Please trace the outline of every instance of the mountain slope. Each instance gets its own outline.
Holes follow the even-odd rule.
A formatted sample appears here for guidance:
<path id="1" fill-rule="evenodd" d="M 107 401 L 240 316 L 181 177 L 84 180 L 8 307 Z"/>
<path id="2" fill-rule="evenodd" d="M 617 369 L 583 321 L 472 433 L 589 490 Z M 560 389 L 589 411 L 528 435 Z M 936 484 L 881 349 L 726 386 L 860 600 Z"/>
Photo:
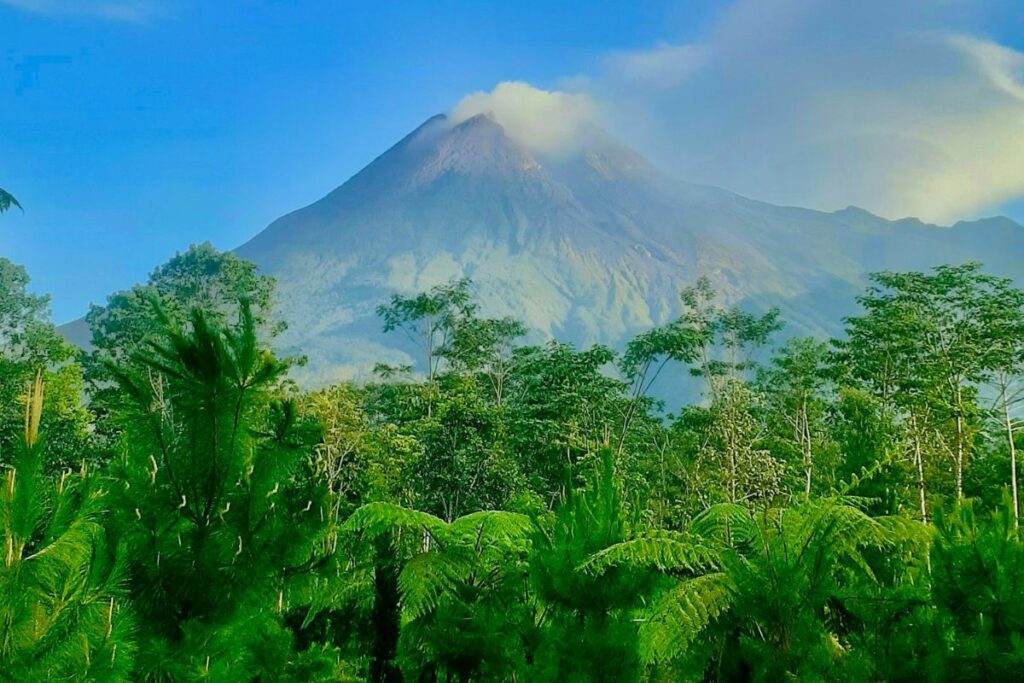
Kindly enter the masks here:
<path id="1" fill-rule="evenodd" d="M 394 292 L 412 292 L 464 275 L 476 281 L 486 314 L 518 316 L 540 337 L 552 335 L 582 344 L 601 342 L 613 344 L 674 314 L 680 288 L 707 274 L 730 301 L 757 307 L 781 305 L 794 333 L 835 333 L 842 316 L 852 312 L 866 272 L 882 269 L 910 269 L 977 258 L 994 272 L 1020 278 L 1024 273 L 1017 257 L 1024 253 L 1024 229 L 1005 218 L 996 218 L 942 228 L 912 220 L 888 221 L 856 208 L 829 213 L 766 204 L 716 188 L 688 184 L 669 178 L 601 131 L 589 131 L 577 151 L 554 159 L 535 155 L 513 141 L 495 121 L 482 114 L 457 124 L 442 116 L 433 117 L 325 198 L 281 218 L 236 251 L 279 279 L 280 310 L 290 325 L 279 344 L 310 359 L 299 379 L 312 386 L 365 373 L 375 362 L 413 362 L 412 350 L 398 338 L 382 336 L 374 309 Z"/>

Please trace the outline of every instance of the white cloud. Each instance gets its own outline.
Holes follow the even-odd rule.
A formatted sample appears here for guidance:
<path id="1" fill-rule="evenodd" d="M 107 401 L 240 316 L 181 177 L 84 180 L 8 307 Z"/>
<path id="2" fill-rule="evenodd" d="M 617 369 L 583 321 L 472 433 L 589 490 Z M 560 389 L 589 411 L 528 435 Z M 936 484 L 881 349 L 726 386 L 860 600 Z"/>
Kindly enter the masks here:
<path id="1" fill-rule="evenodd" d="M 831 210 L 853 203 L 891 217 L 915 215 L 927 220 L 946 222 L 994 211 L 1005 202 L 1024 196 L 1024 53 L 973 35 L 974 18 L 964 3 L 895 3 L 873 0 L 856 3 L 819 3 L 806 0 L 781 0 L 771 3 L 741 0 L 728 8 L 714 25 L 691 44 L 660 44 L 648 50 L 610 53 L 601 63 L 601 71 L 579 80 L 602 106 L 602 117 L 612 129 L 664 167 L 689 180 L 715 184 L 764 200 Z"/>
<path id="2" fill-rule="evenodd" d="M 596 113 L 596 105 L 588 95 L 542 90 L 522 82 L 502 82 L 490 92 L 478 92 L 467 95 L 453 109 L 450 114 L 453 121 L 458 123 L 479 114 L 491 115 L 502 127 L 511 138 L 533 150 L 548 153 L 561 153 L 569 151 L 575 146 L 579 131 L 592 122 Z"/>
<path id="3" fill-rule="evenodd" d="M 23 10 L 49 16 L 85 16 L 114 21 L 135 22 L 146 22 L 160 13 L 161 8 L 155 0 L 0 0 L 0 4 L 11 6 Z"/>
<path id="4" fill-rule="evenodd" d="M 987 78 L 992 84 L 1018 100 L 1024 101 L 1024 54 L 1015 50 L 985 40 L 967 36 L 954 35 L 949 38 L 951 44 L 973 60 L 981 75 Z"/>

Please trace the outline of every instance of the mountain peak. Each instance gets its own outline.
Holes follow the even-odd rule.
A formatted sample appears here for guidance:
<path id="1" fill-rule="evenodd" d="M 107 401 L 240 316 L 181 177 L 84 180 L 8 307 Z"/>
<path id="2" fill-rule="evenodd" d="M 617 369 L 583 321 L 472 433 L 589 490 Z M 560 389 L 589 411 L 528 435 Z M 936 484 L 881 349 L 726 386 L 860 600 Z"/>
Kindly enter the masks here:
<path id="1" fill-rule="evenodd" d="M 707 274 L 728 303 L 782 307 L 796 334 L 837 332 L 827 325 L 855 312 L 855 295 L 863 286 L 867 271 L 920 269 L 937 264 L 982 259 L 995 274 L 1024 275 L 1014 255 L 1024 252 L 1024 231 L 996 222 L 938 230 L 911 221 L 891 222 L 854 207 L 831 213 L 770 205 L 719 189 L 683 183 L 656 170 L 641 156 L 599 129 L 580 130 L 570 154 L 548 155 L 517 142 L 491 115 L 481 114 L 457 122 L 445 115 L 433 116 L 326 197 L 277 220 L 237 252 L 279 279 L 279 303 L 290 327 L 278 340 L 287 352 L 304 352 L 310 360 L 299 380 L 313 385 L 364 374 L 376 362 L 409 363 L 411 350 L 382 335 L 374 310 L 394 292 L 416 292 L 461 276 L 476 281 L 485 316 L 515 315 L 537 333 L 534 342 L 552 334 L 581 345 L 599 342 L 612 345 L 677 313 L 679 289 Z"/>

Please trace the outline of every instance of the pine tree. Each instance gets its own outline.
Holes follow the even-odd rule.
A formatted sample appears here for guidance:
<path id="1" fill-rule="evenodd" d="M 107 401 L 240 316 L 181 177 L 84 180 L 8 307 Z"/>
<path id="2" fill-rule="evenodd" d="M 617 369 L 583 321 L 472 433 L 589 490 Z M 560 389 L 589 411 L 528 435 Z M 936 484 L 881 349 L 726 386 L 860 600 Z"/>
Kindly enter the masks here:
<path id="1" fill-rule="evenodd" d="M 530 579 L 543 608 L 536 651 L 530 654 L 533 664 L 531 676 L 536 680 L 629 682 L 641 680 L 643 670 L 638 647 L 638 631 L 634 616 L 657 581 L 657 575 L 645 568 L 618 565 L 600 573 L 586 572 L 582 565 L 595 553 L 630 539 L 631 529 L 615 478 L 614 453 L 606 448 L 586 487 L 581 490 L 568 489 L 563 503 L 556 510 L 550 523 L 537 525 L 530 562 Z"/>
<path id="2" fill-rule="evenodd" d="M 932 599 L 937 615 L 934 647 L 929 661 L 934 680 L 953 681 L 1007 681 L 1017 679 L 1024 668 L 1024 603 L 1021 598 L 1024 581 L 1024 543 L 1015 527 L 1010 500 L 987 515 L 975 511 L 975 502 L 967 500 L 950 513 L 941 513 L 936 516 L 937 533 L 931 548 Z"/>
<path id="3" fill-rule="evenodd" d="M 130 402 L 117 417 L 124 432 L 124 452 L 114 468 L 119 526 L 129 542 L 132 590 L 141 619 L 137 675 L 140 680 L 306 680 L 331 673 L 330 653 L 309 650 L 299 653 L 285 618 L 309 598 L 304 590 L 292 590 L 290 578 L 310 573 L 323 552 L 321 521 L 326 513 L 322 487 L 311 484 L 302 469 L 310 443 L 291 401 L 278 399 L 277 387 L 288 364 L 273 357 L 258 341 L 255 320 L 247 301 L 241 301 L 238 325 L 229 327 L 195 308 L 185 329 L 180 328 L 153 302 L 161 327 L 126 367 L 111 367 Z"/>
<path id="4" fill-rule="evenodd" d="M 129 681 L 134 651 L 132 614 L 126 595 L 124 549 L 114 541 L 105 527 L 104 511 L 107 500 L 98 478 L 83 466 L 79 473 L 65 472 L 59 476 L 46 475 L 43 468 L 45 429 L 42 433 L 43 387 L 41 371 L 25 397 L 23 442 L 8 467 L 0 495 L 0 533 L 2 560 L 0 567 L 0 678 L 13 681 L 79 680 Z"/>

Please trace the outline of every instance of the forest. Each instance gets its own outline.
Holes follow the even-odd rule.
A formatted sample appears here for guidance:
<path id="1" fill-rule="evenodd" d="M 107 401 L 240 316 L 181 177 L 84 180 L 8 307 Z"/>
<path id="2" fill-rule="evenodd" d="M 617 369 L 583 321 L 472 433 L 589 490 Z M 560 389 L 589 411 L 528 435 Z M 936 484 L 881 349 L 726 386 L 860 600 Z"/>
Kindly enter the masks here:
<path id="1" fill-rule="evenodd" d="M 303 390 L 287 374 L 303 358 L 270 351 L 283 326 L 273 307 L 275 282 L 230 253 L 199 244 L 156 269 L 145 284 L 114 294 L 87 314 L 92 347 L 80 351 L 61 338 L 23 268 L 0 258 L 0 679 L 12 681 L 365 681 L 375 683 L 522 681 L 1010 681 L 1024 673 L 1024 547 L 1019 527 L 1020 421 L 1024 395 L 1024 291 L 975 263 L 939 265 L 928 272 L 876 272 L 835 340 L 789 336 L 779 311 L 727 307 L 707 279 L 680 283 L 679 316 L 632 339 L 620 349 L 531 342 L 524 323 L 482 315 L 472 281 L 460 280 L 380 303 L 380 327 L 418 353 L 415 368 L 378 364 L 371 380 Z M 659 397 L 659 388 L 699 385 L 701 395 L 673 413 Z"/>

